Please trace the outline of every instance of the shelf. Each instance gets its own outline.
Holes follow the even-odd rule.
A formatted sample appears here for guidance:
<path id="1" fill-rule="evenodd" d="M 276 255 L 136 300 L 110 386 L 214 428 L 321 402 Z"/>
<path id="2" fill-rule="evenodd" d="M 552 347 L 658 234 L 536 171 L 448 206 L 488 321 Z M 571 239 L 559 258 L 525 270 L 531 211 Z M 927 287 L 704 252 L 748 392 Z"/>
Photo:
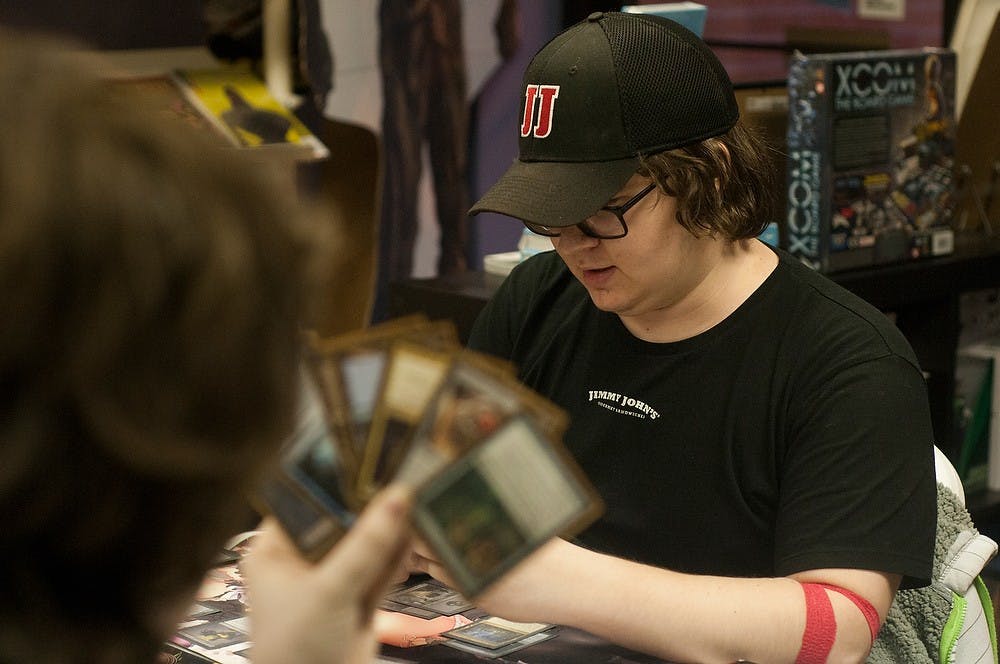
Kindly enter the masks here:
<path id="1" fill-rule="evenodd" d="M 914 305 L 922 305 L 931 300 L 955 297 L 966 291 L 1000 286 L 1000 236 L 988 237 L 977 235 L 956 237 L 956 251 L 950 255 L 829 274 L 830 278 L 875 306 L 887 311 Z"/>

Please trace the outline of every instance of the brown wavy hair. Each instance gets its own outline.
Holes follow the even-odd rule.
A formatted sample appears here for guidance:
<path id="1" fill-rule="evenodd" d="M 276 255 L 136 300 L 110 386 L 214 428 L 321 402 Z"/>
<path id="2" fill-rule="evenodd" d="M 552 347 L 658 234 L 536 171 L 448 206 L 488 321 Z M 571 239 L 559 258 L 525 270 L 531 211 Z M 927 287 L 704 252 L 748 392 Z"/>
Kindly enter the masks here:
<path id="1" fill-rule="evenodd" d="M 139 95 L 114 91 L 60 45 L 2 33 L 0 45 L 0 126 L 0 308 L 6 315 L 0 330 L 0 524 L 0 659 L 6 661 L 136 661 L 150 659 L 163 634 L 165 615 L 193 591 L 225 538 L 249 525 L 245 497 L 291 428 L 297 389 L 301 326 L 308 320 L 315 285 L 325 281 L 320 261 L 331 257 L 329 225 L 317 224 L 257 166 Z"/>
<path id="2" fill-rule="evenodd" d="M 722 135 L 691 145 L 642 157 L 638 173 L 654 180 L 665 193 L 677 199 L 677 221 L 695 236 L 713 235 L 732 240 L 748 239 L 758 236 L 769 222 L 773 221 L 776 181 L 769 153 L 772 149 L 758 131 L 738 122 L 732 129 Z"/>

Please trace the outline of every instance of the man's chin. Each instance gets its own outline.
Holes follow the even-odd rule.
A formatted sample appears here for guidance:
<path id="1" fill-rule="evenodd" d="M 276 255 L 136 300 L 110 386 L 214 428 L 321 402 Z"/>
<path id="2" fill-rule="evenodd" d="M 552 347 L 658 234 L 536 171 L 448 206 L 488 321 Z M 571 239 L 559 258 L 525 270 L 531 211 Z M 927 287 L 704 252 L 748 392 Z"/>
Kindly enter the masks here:
<path id="1" fill-rule="evenodd" d="M 591 300 L 595 307 L 604 312 L 619 314 L 622 310 L 622 302 L 606 290 L 596 289 L 592 290 L 588 289 Z"/>

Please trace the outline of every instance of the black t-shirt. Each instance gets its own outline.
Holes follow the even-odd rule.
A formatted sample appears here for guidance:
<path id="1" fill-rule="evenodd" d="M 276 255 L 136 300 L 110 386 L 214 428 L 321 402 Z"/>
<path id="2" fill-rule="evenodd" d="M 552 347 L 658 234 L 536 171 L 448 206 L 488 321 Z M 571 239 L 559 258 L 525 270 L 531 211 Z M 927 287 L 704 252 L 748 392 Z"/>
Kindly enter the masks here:
<path id="1" fill-rule="evenodd" d="M 703 334 L 674 343 L 648 343 L 633 337 L 616 315 L 599 311 L 554 251 L 528 259 L 511 273 L 476 322 L 469 346 L 514 361 L 524 382 L 568 411 L 572 420 L 564 441 L 606 501 L 606 514 L 579 537 L 580 544 L 611 554 L 683 572 L 737 576 L 781 576 L 808 569 L 834 567 L 869 569 L 904 574 L 904 587 L 926 584 L 931 574 L 936 517 L 933 440 L 924 380 L 911 348 L 886 315 L 780 251 L 778 268 L 733 314 Z"/>

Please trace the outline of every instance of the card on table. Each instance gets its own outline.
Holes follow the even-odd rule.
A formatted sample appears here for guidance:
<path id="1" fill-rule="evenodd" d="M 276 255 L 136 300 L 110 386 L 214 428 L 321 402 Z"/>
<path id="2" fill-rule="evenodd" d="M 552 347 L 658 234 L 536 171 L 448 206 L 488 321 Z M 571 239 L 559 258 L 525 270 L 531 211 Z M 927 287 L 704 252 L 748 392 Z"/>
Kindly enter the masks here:
<path id="1" fill-rule="evenodd" d="M 425 619 L 434 619 L 442 616 L 442 614 L 431 610 L 413 606 L 402 605 L 402 608 L 397 612 L 412 616 Z"/>
<path id="2" fill-rule="evenodd" d="M 206 606 L 198 603 L 196 603 L 190 607 L 186 614 L 187 619 L 192 619 L 201 618 L 213 614 L 219 613 L 219 610 L 215 608 Z"/>
<path id="3" fill-rule="evenodd" d="M 552 628 L 553 624 L 541 623 L 524 623 L 511 621 L 488 615 L 471 623 L 443 633 L 442 636 L 462 641 L 493 650 L 518 642 L 530 636 L 546 630 Z"/>
<path id="4" fill-rule="evenodd" d="M 213 660 L 175 644 L 166 643 L 161 646 L 157 661 L 166 664 L 214 664 Z"/>
<path id="5" fill-rule="evenodd" d="M 443 645 L 485 658 L 493 659 L 501 657 L 553 638 L 557 635 L 557 631 L 549 631 L 537 633 L 505 646 L 497 648 L 488 648 L 457 640 L 446 640 Z"/>
<path id="6" fill-rule="evenodd" d="M 181 636 L 205 648 L 216 649 L 248 641 L 248 634 L 232 627 L 223 622 L 208 623 L 187 627 L 177 631 Z"/>
<path id="7" fill-rule="evenodd" d="M 463 597 L 456 591 L 435 581 L 429 581 L 398 589 L 386 595 L 386 600 L 405 607 L 417 607 L 434 614 L 450 616 L 473 608 L 473 604 Z M 406 614 L 408 611 L 398 609 Z"/>

